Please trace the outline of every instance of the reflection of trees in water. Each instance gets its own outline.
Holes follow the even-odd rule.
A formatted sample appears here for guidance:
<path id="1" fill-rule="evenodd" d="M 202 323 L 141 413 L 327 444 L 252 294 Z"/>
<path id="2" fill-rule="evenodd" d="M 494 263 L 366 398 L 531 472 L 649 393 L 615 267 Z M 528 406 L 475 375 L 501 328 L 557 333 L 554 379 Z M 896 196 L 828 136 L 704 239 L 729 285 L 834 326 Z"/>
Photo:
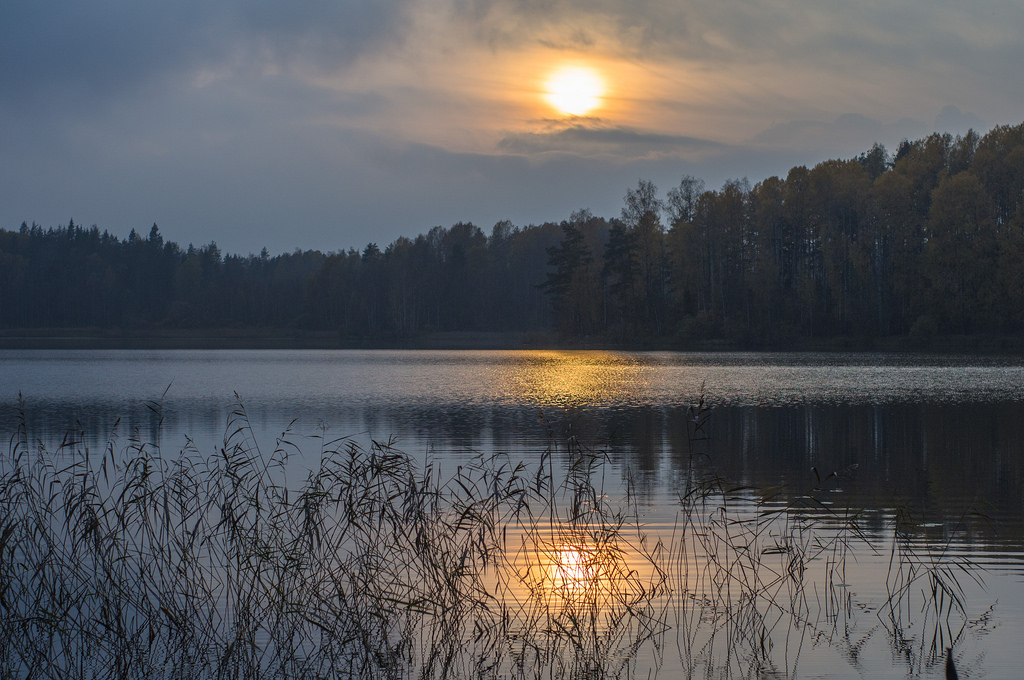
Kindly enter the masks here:
<path id="1" fill-rule="evenodd" d="M 561 428 L 571 427 L 584 445 L 607 451 L 615 464 L 632 468 L 639 492 L 655 497 L 665 494 L 694 465 L 740 484 L 762 487 L 783 484 L 792 495 L 805 495 L 818 488 L 845 492 L 850 501 L 870 507 L 904 507 L 923 515 L 957 516 L 984 502 L 993 506 L 985 511 L 1019 521 L 1024 512 L 1022 505 L 1024 446 L 1024 404 L 1006 403 L 966 405 L 813 405 L 767 408 L 746 406 L 716 408 L 710 419 L 707 455 L 690 456 L 694 449 L 687 432 L 688 414 L 685 408 L 651 408 L 565 412 Z"/>
<path id="2" fill-rule="evenodd" d="M 1024 404 L 1005 403 L 956 405 L 905 404 L 887 405 L 809 405 L 767 408 L 749 406 L 716 408 L 709 422 L 711 440 L 697 463 L 737 483 L 761 487 L 783 484 L 793 495 L 804 495 L 819 487 L 845 491 L 850 502 L 872 507 L 905 507 L 925 517 L 955 516 L 976 508 L 1018 523 L 1023 515 L 1022 498 L 1024 487 Z M 427 404 L 414 408 L 365 406 L 348 414 L 326 412 L 312 415 L 330 424 L 332 416 L 350 424 L 349 435 L 364 432 L 379 438 L 396 434 L 409 449 L 425 450 L 429 446 L 438 457 L 468 452 L 508 452 L 530 458 L 551 445 L 557 455 L 572 435 L 584 446 L 607 452 L 619 468 L 630 468 L 637 492 L 650 497 L 662 496 L 691 467 L 687 409 L 680 407 L 648 407 L 607 409 L 507 408 L 497 406 L 443 407 Z M 213 429 L 221 428 L 228 410 L 208 409 L 204 413 L 166 414 L 172 429 L 194 424 Z M 149 411 L 137 415 L 128 426 L 144 425 L 153 433 L 158 423 Z M 314 421 L 306 413 L 305 426 Z"/>
<path id="3" fill-rule="evenodd" d="M 585 447 L 605 452 L 624 476 L 629 475 L 638 494 L 652 500 L 671 495 L 694 469 L 721 476 L 736 484 L 763 487 L 781 485 L 792 498 L 822 489 L 833 493 L 838 502 L 869 508 L 904 508 L 920 521 L 957 518 L 979 510 L 998 522 L 1019 528 L 1024 517 L 1024 405 L 1015 403 L 955 405 L 911 404 L 879 405 L 810 405 L 779 407 L 719 407 L 714 410 L 708 426 L 711 439 L 705 446 L 695 446 L 688 436 L 688 414 L 685 408 L 586 409 L 544 410 L 491 408 L 442 418 L 421 411 L 416 425 L 419 436 L 437 441 L 474 442 L 479 449 L 533 455 L 550 445 L 557 456 L 571 434 Z"/>
<path id="4" fill-rule="evenodd" d="M 843 490 L 843 502 L 870 508 L 905 508 L 920 520 L 954 518 L 977 509 L 993 518 L 1001 531 L 1020 533 L 1024 509 L 1024 403 L 802 405 L 779 407 L 723 406 L 715 408 L 708 423 L 711 440 L 694 456 L 688 432 L 688 413 L 684 407 L 544 408 L 490 404 L 454 405 L 440 402 L 415 404 L 302 405 L 299 413 L 281 413 L 279 408 L 248 405 L 258 441 L 270 447 L 293 418 L 299 418 L 291 434 L 298 439 L 318 434 L 323 422 L 331 437 L 350 436 L 386 440 L 394 434 L 400 447 L 410 452 L 458 458 L 472 452 L 500 452 L 531 461 L 549 447 L 557 457 L 563 455 L 570 437 L 589 449 L 606 453 L 624 479 L 628 475 L 636 492 L 652 501 L 672 495 L 694 468 L 719 475 L 735 483 L 759 487 L 782 484 L 791 496 L 807 495 L 815 489 Z M 26 404 L 25 417 L 29 438 L 57 442 L 70 432 L 98 451 L 112 438 L 156 441 L 169 452 L 182 449 L 190 437 L 201 454 L 215 450 L 234 404 L 205 400 L 171 400 L 163 405 L 49 402 Z M 0 405 L 0 428 L 13 433 L 19 419 L 17 403 Z"/>
<path id="5" fill-rule="evenodd" d="M 0 404 L 0 432 L 11 433 L 19 427 L 22 417 L 30 441 L 38 440 L 47 443 L 57 443 L 71 435 L 93 449 L 102 449 L 110 440 L 122 440 L 133 437 L 175 450 L 185 447 L 187 435 L 203 450 L 209 450 L 216 439 L 223 439 L 224 428 L 233 405 L 212 401 L 177 402 L 162 405 L 154 403 L 113 404 L 102 402 L 67 402 L 54 400 L 26 404 L 23 415 L 17 404 Z"/>
<path id="6" fill-rule="evenodd" d="M 793 407 L 769 409 L 717 409 L 712 419 L 712 463 L 727 476 L 743 483 L 760 486 L 784 482 L 793 494 L 807 494 L 815 487 L 837 488 L 853 494 L 854 501 L 870 506 L 904 506 L 921 514 L 957 515 L 974 506 L 989 505 L 985 510 L 1021 520 L 1022 462 L 1024 447 L 1024 405 L 1006 403 L 966 405 L 925 405 L 921 404 Z"/>

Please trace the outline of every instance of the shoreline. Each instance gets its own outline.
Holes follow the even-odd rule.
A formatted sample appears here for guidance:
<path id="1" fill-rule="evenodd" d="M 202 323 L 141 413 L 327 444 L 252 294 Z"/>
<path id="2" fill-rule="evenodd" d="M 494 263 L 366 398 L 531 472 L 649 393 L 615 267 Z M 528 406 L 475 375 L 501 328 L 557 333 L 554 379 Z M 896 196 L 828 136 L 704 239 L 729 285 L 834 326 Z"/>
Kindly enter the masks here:
<path id="1" fill-rule="evenodd" d="M 605 338 L 566 338 L 550 332 L 437 332 L 408 337 L 347 337 L 331 331 L 304 331 L 292 329 L 139 329 L 127 331 L 100 329 L 0 329 L 0 350 L 97 350 L 219 349 L 228 350 L 255 349 L 294 349 L 471 350 L 567 350 L 717 352 L 861 352 L 995 354 L 1024 355 L 1024 336 L 969 336 L 921 337 L 800 339 L 784 343 L 746 343 L 715 339 L 681 341 L 673 338 L 660 338 L 641 341 L 612 341 Z"/>

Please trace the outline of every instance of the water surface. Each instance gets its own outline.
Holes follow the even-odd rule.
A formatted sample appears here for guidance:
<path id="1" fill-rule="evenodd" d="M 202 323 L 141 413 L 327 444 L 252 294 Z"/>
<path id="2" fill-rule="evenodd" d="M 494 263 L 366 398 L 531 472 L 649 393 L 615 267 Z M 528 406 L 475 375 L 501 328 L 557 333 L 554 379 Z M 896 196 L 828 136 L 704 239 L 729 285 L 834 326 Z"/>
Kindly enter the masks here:
<path id="1" fill-rule="evenodd" d="M 610 494 L 631 494 L 649 525 L 671 533 L 684 494 L 695 475 L 721 478 L 752 512 L 806 503 L 807 513 L 825 523 L 853 508 L 871 548 L 861 547 L 842 586 L 851 609 L 862 608 L 861 616 L 838 617 L 845 640 L 813 638 L 785 668 L 801 677 L 941 677 L 924 627 L 908 629 L 918 637 L 914 659 L 898 658 L 876 615 L 897 516 L 915 528 L 914 547 L 986 567 L 983 588 L 968 584 L 968 616 L 955 631 L 964 676 L 1012 677 L 1024 620 L 1024 368 L 1013 358 L 863 354 L 631 353 L 514 351 L 182 351 L 0 351 L 0 430 L 9 437 L 24 425 L 29 440 L 52 451 L 70 431 L 95 448 L 133 436 L 172 451 L 187 446 L 210 456 L 222 442 L 233 412 L 244 411 L 262 448 L 271 451 L 282 438 L 312 456 L 324 438 L 351 437 L 358 442 L 393 440 L 400 449 L 453 468 L 479 454 L 499 454 L 534 463 L 547 451 L 563 462 L 572 441 L 611 460 Z M 695 428 L 693 407 L 702 401 L 709 407 L 703 427 Z"/>

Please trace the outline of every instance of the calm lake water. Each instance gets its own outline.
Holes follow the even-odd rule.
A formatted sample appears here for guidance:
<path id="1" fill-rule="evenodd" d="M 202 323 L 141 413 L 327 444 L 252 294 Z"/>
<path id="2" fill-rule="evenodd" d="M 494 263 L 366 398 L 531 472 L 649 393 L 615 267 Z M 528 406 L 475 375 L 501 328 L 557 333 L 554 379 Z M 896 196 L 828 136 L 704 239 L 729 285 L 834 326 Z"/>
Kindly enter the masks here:
<path id="1" fill-rule="evenodd" d="M 631 493 L 646 524 L 668 540 L 692 476 L 716 476 L 735 489 L 740 514 L 806 504 L 808 516 L 825 521 L 855 509 L 864 538 L 845 567 L 841 611 L 827 626 L 798 621 L 802 643 L 778 652 L 778 678 L 944 677 L 933 647 L 949 644 L 932 622 L 911 622 L 896 642 L 878 615 L 889 567 L 895 517 L 908 518 L 914 549 L 934 560 L 968 560 L 983 583 L 963 579 L 967 615 L 942 629 L 953 638 L 962 677 L 1018 677 L 1024 631 L 1024 369 L 1019 359 L 871 354 L 628 353 L 527 351 L 0 351 L 0 430 L 8 440 L 23 421 L 30 439 L 53 451 L 70 430 L 98 451 L 110 440 L 137 436 L 171 452 L 187 446 L 211 455 L 222 441 L 232 412 L 243 406 L 262 449 L 270 451 L 280 438 L 295 446 L 294 465 L 303 465 L 303 452 L 317 452 L 321 437 L 394 442 L 403 451 L 453 469 L 480 454 L 500 453 L 535 465 L 546 450 L 561 462 L 570 437 L 611 460 L 608 495 Z M 673 642 L 652 657 L 664 677 L 677 677 L 683 647 Z M 690 409 L 702 398 L 711 407 L 702 438 L 695 438 Z"/>

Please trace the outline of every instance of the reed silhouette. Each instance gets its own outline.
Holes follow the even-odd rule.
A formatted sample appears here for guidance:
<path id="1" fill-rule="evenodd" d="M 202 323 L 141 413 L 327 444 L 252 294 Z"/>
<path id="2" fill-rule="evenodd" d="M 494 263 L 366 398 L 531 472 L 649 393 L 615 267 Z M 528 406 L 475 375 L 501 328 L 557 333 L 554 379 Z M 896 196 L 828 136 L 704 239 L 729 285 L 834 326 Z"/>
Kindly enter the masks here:
<path id="1" fill-rule="evenodd" d="M 612 460 L 573 437 L 553 443 L 533 465 L 498 454 L 467 459 L 446 474 L 438 461 L 410 457 L 387 442 L 358 443 L 324 436 L 302 458 L 310 467 L 297 482 L 288 457 L 301 455 L 288 428 L 270 451 L 261 450 L 240 400 L 214 455 L 203 455 L 192 445 L 172 454 L 133 432 L 125 442 L 114 432 L 102 453 L 88 450 L 80 433 L 70 434 L 53 451 L 30 441 L 24 413 L 0 469 L 0 678 L 106 677 L 148 680 L 182 677 L 389 679 L 541 680 L 644 677 L 648 664 L 676 663 L 684 675 L 738 680 L 791 676 L 803 644 L 819 640 L 844 645 L 841 629 L 856 615 L 848 596 L 846 571 L 859 549 L 875 550 L 857 512 L 817 503 L 813 509 L 775 501 L 768 491 L 734 486 L 696 463 L 684 481 L 672 533 L 653 533 L 633 493 L 617 502 L 605 487 Z M 875 614 L 893 640 L 909 640 L 904 631 L 924 620 L 932 640 L 954 640 L 949 621 L 966 621 L 957 564 L 917 550 L 910 539 L 912 523 L 896 523 L 884 601 Z M 710 410 L 703 399 L 690 411 L 689 449 L 696 454 L 706 442 Z M 949 649 L 946 678 L 958 678 Z M 791 643 L 795 658 L 776 639 Z"/>
<path id="2" fill-rule="evenodd" d="M 946 676 L 947 680 L 958 680 L 958 674 L 954 662 L 951 648 L 947 648 L 946 671 Z"/>

